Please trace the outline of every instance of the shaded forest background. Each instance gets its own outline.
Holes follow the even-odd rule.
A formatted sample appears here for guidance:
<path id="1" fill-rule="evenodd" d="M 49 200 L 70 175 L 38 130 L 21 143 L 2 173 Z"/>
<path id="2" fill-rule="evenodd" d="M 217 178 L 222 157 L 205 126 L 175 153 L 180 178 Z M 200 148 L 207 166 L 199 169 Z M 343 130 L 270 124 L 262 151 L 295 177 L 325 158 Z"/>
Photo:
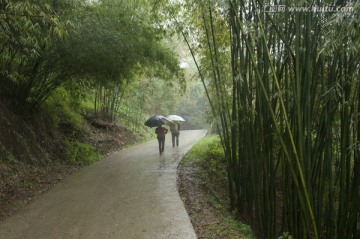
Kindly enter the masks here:
<path id="1" fill-rule="evenodd" d="M 3 109 L 7 116 L 2 116 L 0 150 L 2 162 L 46 163 L 53 161 L 54 152 L 60 149 L 62 160 L 74 165 L 96 160 L 97 156 L 96 144 L 88 141 L 87 126 L 112 128 L 115 122 L 142 139 L 150 135 L 142 122 L 151 114 L 179 114 L 188 120 L 185 128 L 202 127 L 208 123 L 219 134 L 228 178 L 230 209 L 239 217 L 251 224 L 258 238 L 360 238 L 360 119 L 360 86 L 359 82 L 360 64 L 360 27 L 359 1 L 343 0 L 292 1 L 192 0 L 177 1 L 159 0 L 118 1 L 114 0 L 84 1 L 79 0 L 55 1 L 19 1 L 1 0 L 0 95 Z M 313 10 L 323 7 L 332 11 Z M 47 157 L 36 157 L 37 151 Z M 293 7 L 302 7 L 297 12 Z M 23 156 L 24 149 L 28 156 Z"/>
<path id="2" fill-rule="evenodd" d="M 48 138 L 54 139 L 57 149 L 62 148 L 76 164 L 78 160 L 73 154 L 77 146 L 90 153 L 95 146 L 82 141 L 80 136 L 81 132 L 86 130 L 86 125 L 99 121 L 121 125 L 146 140 L 150 132 L 143 124 L 147 117 L 157 114 L 180 114 L 189 121 L 183 128 L 198 128 L 206 122 L 201 120 L 205 110 L 205 101 L 202 96 L 202 85 L 191 80 L 185 83 L 185 73 L 180 66 L 181 60 L 187 60 L 182 42 L 164 31 L 163 27 L 157 23 L 156 14 L 152 14 L 152 5 L 146 1 L 32 1 L 6 1 L 1 1 L 1 46 L 0 92 L 2 112 L 1 118 L 2 122 L 0 148 L 2 162 L 15 160 L 44 163 L 50 159 L 38 157 L 40 152 L 46 153 Z M 186 78 L 191 79 L 191 71 L 188 71 Z"/>
<path id="3" fill-rule="evenodd" d="M 81 0 L 47 1 L 20 1 L 0 0 L 0 169 L 0 220 L 4 219 L 23 204 L 81 166 L 90 164 L 104 157 L 108 152 L 154 138 L 154 131 L 144 126 L 145 119 L 156 114 L 180 114 L 187 120 L 182 129 L 202 128 L 205 124 L 206 104 L 201 83 L 193 79 L 193 70 L 186 54 L 187 50 L 181 39 L 164 30 L 160 23 L 163 19 L 153 11 L 153 5 L 148 1 L 85 1 Z M 181 68 L 185 64 L 188 70 Z"/>

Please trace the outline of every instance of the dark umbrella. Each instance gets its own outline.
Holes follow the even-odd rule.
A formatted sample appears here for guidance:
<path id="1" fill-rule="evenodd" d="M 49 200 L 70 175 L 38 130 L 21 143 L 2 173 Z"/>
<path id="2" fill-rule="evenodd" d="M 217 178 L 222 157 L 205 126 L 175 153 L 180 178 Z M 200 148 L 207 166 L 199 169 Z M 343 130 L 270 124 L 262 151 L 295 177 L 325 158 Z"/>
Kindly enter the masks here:
<path id="1" fill-rule="evenodd" d="M 169 121 L 163 116 L 159 115 L 155 116 L 153 116 L 148 119 L 144 124 L 149 127 L 157 127 L 165 124 Z"/>

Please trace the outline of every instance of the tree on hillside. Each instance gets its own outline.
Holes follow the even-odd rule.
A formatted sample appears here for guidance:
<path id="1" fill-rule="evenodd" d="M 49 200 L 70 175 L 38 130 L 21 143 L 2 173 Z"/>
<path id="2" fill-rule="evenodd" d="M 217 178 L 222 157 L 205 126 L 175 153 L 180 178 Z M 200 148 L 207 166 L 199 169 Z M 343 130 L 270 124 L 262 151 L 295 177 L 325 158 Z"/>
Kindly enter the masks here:
<path id="1" fill-rule="evenodd" d="M 11 102 L 13 108 L 20 110 L 26 109 L 28 105 L 36 104 L 37 99 L 34 99 L 34 91 L 40 99 L 45 92 L 40 88 L 52 87 L 47 85 L 46 78 L 53 78 L 56 83 L 57 74 L 50 74 L 46 64 L 51 64 L 46 57 L 46 53 L 51 47 L 52 39 L 59 38 L 63 39 L 67 35 L 65 23 L 62 23 L 51 7 L 51 1 L 16 1 L 2 0 L 0 3 L 0 24 L 2 30 L 0 40 L 1 44 L 0 55 L 0 96 Z"/>
<path id="2" fill-rule="evenodd" d="M 175 76 L 181 78 L 181 72 L 176 58 L 161 41 L 162 36 L 146 13 L 147 7 L 147 1 L 101 1 L 91 2 L 77 1 L 64 1 L 60 3 L 56 1 L 49 1 L 45 4 L 38 2 L 15 2 L 5 1 L 2 7 L 6 24 L 4 22 L 4 46 L 1 56 L 6 60 L 1 66 L 3 90 L 1 96 L 11 101 L 18 110 L 34 110 L 44 102 L 54 90 L 66 81 L 88 81 L 95 91 L 96 99 L 95 105 L 96 111 L 105 113 L 108 117 L 112 118 L 115 109 L 126 87 L 136 74 L 150 74 L 157 77 L 170 79 Z M 19 43 L 15 49 L 12 41 Z M 20 37 L 14 36 L 14 29 Z M 29 48 L 29 44 L 34 44 L 33 48 Z M 33 9 L 38 11 L 34 16 Z M 50 24 L 45 24 L 46 19 Z M 28 45 L 23 43 L 29 41 Z"/>
<path id="3" fill-rule="evenodd" d="M 113 120 L 117 109 L 126 89 L 133 80 L 139 75 L 147 75 L 147 77 L 158 77 L 163 79 L 170 80 L 175 77 L 182 78 L 180 69 L 178 66 L 178 61 L 161 39 L 163 36 L 152 27 L 152 20 L 146 15 L 147 10 L 146 5 L 139 1 L 136 6 L 134 2 L 101 1 L 92 6 L 93 12 L 93 16 L 86 16 L 78 22 L 78 26 L 72 35 L 66 43 L 61 45 L 61 52 L 65 52 L 67 56 L 66 63 L 77 68 L 79 72 L 83 72 L 83 76 L 91 78 L 94 85 L 95 93 L 95 111 L 97 115 L 102 115 L 109 120 Z"/>

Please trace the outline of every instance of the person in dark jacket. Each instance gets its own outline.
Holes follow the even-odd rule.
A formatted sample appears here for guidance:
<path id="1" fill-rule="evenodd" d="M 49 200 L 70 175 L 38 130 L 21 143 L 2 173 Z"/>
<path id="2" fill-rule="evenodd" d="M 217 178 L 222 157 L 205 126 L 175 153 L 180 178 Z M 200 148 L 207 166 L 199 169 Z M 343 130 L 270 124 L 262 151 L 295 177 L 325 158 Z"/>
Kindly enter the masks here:
<path id="1" fill-rule="evenodd" d="M 164 127 L 160 126 L 158 126 L 155 131 L 155 132 L 157 135 L 157 137 L 159 145 L 159 149 L 160 155 L 164 152 L 165 142 L 165 136 L 168 131 L 169 130 Z"/>

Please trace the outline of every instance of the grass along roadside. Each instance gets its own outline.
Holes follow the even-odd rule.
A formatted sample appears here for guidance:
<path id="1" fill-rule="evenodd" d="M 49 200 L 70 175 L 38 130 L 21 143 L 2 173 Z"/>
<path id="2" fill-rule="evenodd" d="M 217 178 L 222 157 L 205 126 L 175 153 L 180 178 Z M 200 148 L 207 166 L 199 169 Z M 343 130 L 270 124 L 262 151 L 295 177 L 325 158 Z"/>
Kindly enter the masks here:
<path id="1" fill-rule="evenodd" d="M 207 136 L 200 141 L 188 152 L 180 163 L 178 169 L 178 185 L 179 193 L 184 203 L 186 209 L 189 215 L 198 238 L 243 238 L 247 239 L 254 238 L 250 226 L 244 224 L 237 220 L 230 210 L 226 169 L 226 164 L 218 136 Z"/>

